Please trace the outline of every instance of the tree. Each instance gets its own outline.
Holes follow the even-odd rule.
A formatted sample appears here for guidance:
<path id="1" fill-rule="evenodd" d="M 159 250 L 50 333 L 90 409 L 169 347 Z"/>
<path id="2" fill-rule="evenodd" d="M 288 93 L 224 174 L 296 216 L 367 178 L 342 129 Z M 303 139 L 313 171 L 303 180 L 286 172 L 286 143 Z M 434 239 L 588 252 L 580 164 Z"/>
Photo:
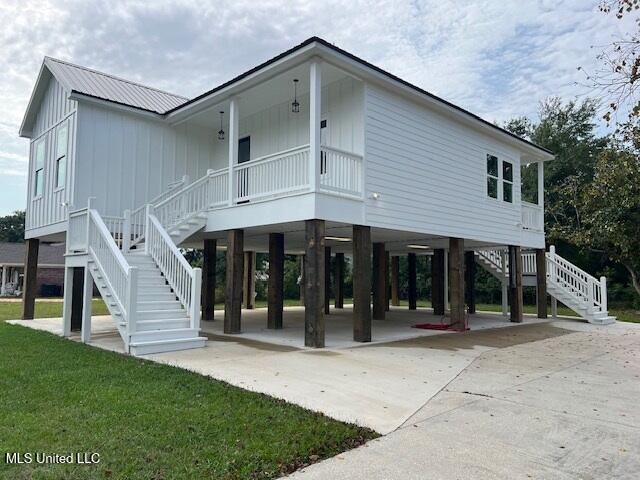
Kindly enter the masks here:
<path id="1" fill-rule="evenodd" d="M 570 237 L 577 244 L 585 248 L 602 250 L 610 259 L 620 263 L 629 272 L 635 292 L 640 296 L 640 159 L 632 151 L 609 148 L 600 154 L 597 161 L 593 180 L 580 194 L 580 205 L 582 221 L 579 229 L 572 233 Z"/>
<path id="2" fill-rule="evenodd" d="M 15 211 L 14 213 L 0 218 L 0 241 L 7 242 L 24 242 L 25 215 L 25 211 Z"/>

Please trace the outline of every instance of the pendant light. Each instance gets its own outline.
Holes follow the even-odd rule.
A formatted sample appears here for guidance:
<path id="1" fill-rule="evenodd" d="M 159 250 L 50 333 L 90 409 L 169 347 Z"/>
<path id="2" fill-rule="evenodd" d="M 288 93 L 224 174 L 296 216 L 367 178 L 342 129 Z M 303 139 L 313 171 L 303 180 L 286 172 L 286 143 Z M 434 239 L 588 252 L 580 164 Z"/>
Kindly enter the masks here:
<path id="1" fill-rule="evenodd" d="M 299 113 L 300 109 L 300 105 L 298 101 L 297 100 L 297 84 L 299 80 L 296 78 L 297 79 L 293 79 L 294 85 L 294 100 L 292 103 L 292 112 L 295 113 Z"/>
<path id="2" fill-rule="evenodd" d="M 225 133 L 223 129 L 223 117 L 224 111 L 220 111 L 220 129 L 217 134 L 218 139 L 220 140 L 224 140 L 225 138 Z"/>

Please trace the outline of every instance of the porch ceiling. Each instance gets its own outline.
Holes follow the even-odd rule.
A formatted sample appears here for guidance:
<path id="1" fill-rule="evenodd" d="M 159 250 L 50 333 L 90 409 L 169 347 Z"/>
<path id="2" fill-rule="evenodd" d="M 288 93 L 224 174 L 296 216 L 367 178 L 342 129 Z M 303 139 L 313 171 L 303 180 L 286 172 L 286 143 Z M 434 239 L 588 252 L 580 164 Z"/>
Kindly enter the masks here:
<path id="1" fill-rule="evenodd" d="M 391 253 L 396 255 L 405 254 L 410 252 L 419 255 L 430 255 L 433 248 L 447 248 L 449 242 L 448 237 L 410 232 L 376 228 L 371 228 L 372 242 L 384 242 Z M 245 229 L 244 246 L 244 251 L 268 252 L 269 238 L 269 232 L 285 233 L 285 250 L 287 254 L 303 254 L 305 249 L 305 227 L 304 222 L 291 222 L 274 225 L 258 226 Z M 331 247 L 333 253 L 341 253 L 352 254 L 352 226 L 335 222 L 326 222 L 326 237 L 336 237 L 335 239 L 325 238 L 325 245 Z M 226 232 L 206 232 L 196 234 L 185 243 L 184 247 L 202 248 L 202 243 L 204 238 L 218 239 L 218 247 L 224 248 L 226 244 Z M 494 247 L 498 245 L 471 240 L 465 240 L 465 248 Z M 412 248 L 408 245 L 427 246 L 431 249 Z"/>
<path id="2" fill-rule="evenodd" d="M 299 79 L 298 88 L 298 98 L 309 93 L 309 63 L 303 63 L 258 85 L 243 92 L 239 96 L 239 108 L 241 118 L 252 115 L 273 106 L 292 100 L 294 91 L 293 78 Z M 219 129 L 219 110 L 225 111 L 224 127 L 228 129 L 228 119 L 229 99 L 223 101 L 189 118 L 186 123 Z M 344 71 L 325 63 L 322 69 L 322 85 L 326 86 L 348 76 Z M 302 112 L 307 111 L 306 106 L 302 105 Z"/>

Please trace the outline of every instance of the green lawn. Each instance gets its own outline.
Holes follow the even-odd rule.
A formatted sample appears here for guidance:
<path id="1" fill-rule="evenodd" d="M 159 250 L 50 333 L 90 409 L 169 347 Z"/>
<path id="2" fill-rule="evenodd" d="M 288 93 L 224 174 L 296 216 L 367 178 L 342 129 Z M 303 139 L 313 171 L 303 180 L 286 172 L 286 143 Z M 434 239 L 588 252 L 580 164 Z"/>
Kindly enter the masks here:
<path id="1" fill-rule="evenodd" d="M 60 338 L 54 335 L 0 322 L 0 454 L 0 478 L 17 479 L 46 478 L 188 479 L 197 478 L 274 478 L 307 464 L 336 454 L 378 436 L 370 430 L 339 422 L 268 396 L 250 392 L 183 370 L 105 351 Z M 64 454 L 79 452 L 99 452 L 101 462 L 96 465 L 6 465 L 4 452 L 40 452 Z M 62 304 L 37 302 L 37 316 L 61 316 Z M 15 318 L 20 314 L 20 303 L 0 302 L 0 320 Z M 97 300 L 94 311 L 105 307 Z"/>

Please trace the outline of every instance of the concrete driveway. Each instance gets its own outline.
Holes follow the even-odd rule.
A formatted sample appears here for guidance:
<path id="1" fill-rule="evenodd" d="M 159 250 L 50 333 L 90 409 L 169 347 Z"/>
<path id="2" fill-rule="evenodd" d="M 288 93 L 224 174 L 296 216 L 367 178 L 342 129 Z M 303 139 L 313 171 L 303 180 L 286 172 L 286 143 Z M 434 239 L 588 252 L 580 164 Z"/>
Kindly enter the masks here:
<path id="1" fill-rule="evenodd" d="M 495 348 L 482 353 L 398 429 L 361 447 L 295 473 L 292 477 L 298 479 L 531 479 L 569 479 L 640 478 L 640 325 L 618 323 L 605 328 L 571 321 L 557 321 L 549 324 L 480 332 L 450 338 L 452 349 L 458 340 L 464 349 L 472 338 L 494 333 L 492 341 Z M 522 335 L 524 329 L 529 329 L 530 341 L 517 341 L 510 345 L 506 333 Z M 543 338 L 545 330 L 557 333 Z"/>

